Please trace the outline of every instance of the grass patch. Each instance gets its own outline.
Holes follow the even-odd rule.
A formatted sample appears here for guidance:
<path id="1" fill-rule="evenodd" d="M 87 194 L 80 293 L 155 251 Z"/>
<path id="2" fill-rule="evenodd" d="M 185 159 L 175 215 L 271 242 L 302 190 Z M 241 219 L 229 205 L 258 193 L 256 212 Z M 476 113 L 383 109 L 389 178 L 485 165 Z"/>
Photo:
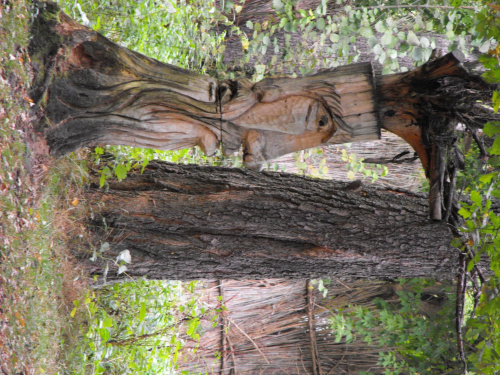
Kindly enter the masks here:
<path id="1" fill-rule="evenodd" d="M 72 301 L 80 297 L 85 291 L 85 280 L 68 251 L 66 244 L 69 238 L 77 238 L 85 233 L 73 218 L 80 210 L 78 186 L 82 186 L 86 176 L 85 171 L 74 156 L 59 160 L 52 166 L 47 158 L 34 155 L 31 150 L 34 139 L 31 121 L 34 115 L 31 109 L 33 104 L 29 98 L 30 69 L 27 49 L 31 16 L 28 1 L 18 0 L 7 5 L 0 5 L 0 116 L 0 368 L 3 374 L 46 374 L 67 373 L 73 366 L 69 346 L 77 346 L 80 339 L 78 328 L 82 323 L 68 318 L 73 305 Z"/>

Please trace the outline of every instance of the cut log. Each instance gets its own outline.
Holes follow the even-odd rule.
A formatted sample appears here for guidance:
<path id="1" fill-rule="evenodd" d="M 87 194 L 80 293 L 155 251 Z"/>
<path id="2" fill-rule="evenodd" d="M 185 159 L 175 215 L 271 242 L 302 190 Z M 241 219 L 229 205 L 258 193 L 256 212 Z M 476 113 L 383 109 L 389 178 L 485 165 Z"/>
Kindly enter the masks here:
<path id="1" fill-rule="evenodd" d="M 460 123 L 470 129 L 482 128 L 485 123 L 498 117 L 483 104 L 490 102 L 493 86 L 486 83 L 478 76 L 471 74 L 462 66 L 463 54 L 455 51 L 434 59 L 410 72 L 377 77 L 377 96 L 382 127 L 387 130 L 401 137 L 413 147 L 420 159 L 429 180 L 430 190 L 429 194 L 430 218 L 441 221 L 443 217 L 450 218 L 456 211 L 456 205 L 452 202 L 445 203 L 444 197 L 451 197 L 455 194 L 449 189 L 454 185 L 447 173 L 448 167 L 454 157 L 456 137 L 454 133 L 457 126 Z"/>

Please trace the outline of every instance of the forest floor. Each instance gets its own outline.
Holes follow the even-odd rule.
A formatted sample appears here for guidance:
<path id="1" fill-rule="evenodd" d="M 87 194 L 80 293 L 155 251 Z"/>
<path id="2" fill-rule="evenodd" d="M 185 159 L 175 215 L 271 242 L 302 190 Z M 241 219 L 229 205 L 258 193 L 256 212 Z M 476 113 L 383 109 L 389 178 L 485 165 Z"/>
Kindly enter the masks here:
<path id="1" fill-rule="evenodd" d="M 54 161 L 36 141 L 34 126 L 40 115 L 32 110 L 35 106 L 29 95 L 31 76 L 28 52 L 30 14 L 27 1 L 19 0 L 6 5 L 0 0 L 0 94 L 0 337 L 0 374 L 51 374 L 62 373 L 74 354 L 67 346 L 76 346 L 80 336 L 77 320 L 69 318 L 75 300 L 81 296 L 85 289 L 85 278 L 73 261 L 67 246 L 68 239 L 85 235 L 74 216 L 80 209 L 78 188 L 86 178 L 85 170 L 74 158 L 68 157 Z"/>

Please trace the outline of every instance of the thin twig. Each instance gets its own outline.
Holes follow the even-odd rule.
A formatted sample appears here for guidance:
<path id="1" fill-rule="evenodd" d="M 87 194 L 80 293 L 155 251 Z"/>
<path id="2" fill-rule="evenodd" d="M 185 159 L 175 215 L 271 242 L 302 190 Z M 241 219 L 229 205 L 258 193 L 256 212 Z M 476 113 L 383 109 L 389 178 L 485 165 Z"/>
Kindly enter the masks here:
<path id="1" fill-rule="evenodd" d="M 233 362 L 233 374 L 236 375 L 237 375 L 236 362 L 234 351 L 234 349 L 232 345 L 232 343 L 230 339 L 229 334 L 226 338 L 229 346 L 231 355 Z"/>
<path id="2" fill-rule="evenodd" d="M 331 375 L 338 367 L 342 362 L 344 359 L 347 352 L 347 347 L 346 349 L 345 347 L 344 352 L 341 358 L 336 364 L 326 375 Z M 341 370 L 345 373 L 346 371 L 341 368 L 339 369 Z"/>
<path id="3" fill-rule="evenodd" d="M 314 327 L 313 306 L 314 305 L 312 293 L 313 289 L 314 289 L 309 280 L 306 281 L 307 303 L 307 311 L 308 315 L 309 331 L 311 350 L 312 359 L 313 367 L 313 374 L 318 375 L 319 370 L 319 375 L 323 375 L 322 369 L 318 359 L 318 353 L 316 339 L 314 331 Z"/>
<path id="4" fill-rule="evenodd" d="M 381 6 L 358 7 L 351 8 L 354 10 L 375 9 L 383 9 L 381 10 L 390 9 L 436 9 L 449 10 L 458 9 L 471 10 L 475 10 L 475 7 L 471 6 L 462 6 L 458 7 L 450 6 L 428 5 L 393 5 L 395 6 L 379 5 Z M 335 14 L 333 13 L 327 13 L 330 14 Z"/>
<path id="5" fill-rule="evenodd" d="M 351 8 L 352 10 L 377 9 L 385 10 L 388 9 L 434 9 L 451 10 L 455 9 L 462 10 L 475 10 L 475 7 L 471 6 L 462 6 L 458 7 L 450 6 L 428 5 L 402 5 L 386 6 L 382 5 L 380 6 L 358 7 Z M 265 12 L 248 12 L 244 14 L 245 18 L 256 16 L 269 15 L 273 10 Z M 324 13 L 327 15 L 334 15 L 344 10 L 342 9 L 338 9 L 334 12 L 330 12 Z M 222 12 L 222 14 L 227 16 L 227 13 Z"/>
<path id="6" fill-rule="evenodd" d="M 453 165 L 448 171 L 449 180 L 450 180 L 447 194 L 446 195 L 446 206 L 445 213 L 444 222 L 448 222 L 449 219 L 452 211 L 455 198 L 456 185 L 457 167 Z"/>
<path id="7" fill-rule="evenodd" d="M 352 288 L 347 285 L 340 280 L 341 279 L 335 278 L 336 283 L 337 282 L 349 290 L 352 290 Z"/>
<path id="8" fill-rule="evenodd" d="M 469 318 L 473 318 L 475 315 L 476 310 L 478 305 L 479 305 L 480 297 L 482 293 L 480 285 L 478 283 L 478 276 L 475 271 L 475 268 L 473 268 L 471 273 L 467 275 L 471 281 L 471 282 L 473 286 L 473 291 L 474 305 L 472 311 Z"/>
<path id="9" fill-rule="evenodd" d="M 225 356 L 227 351 L 226 342 L 226 338 L 227 334 L 226 329 L 226 320 L 224 316 L 225 311 L 221 308 L 220 316 L 222 328 L 221 333 L 221 340 L 222 348 L 220 368 L 220 375 L 224 375 Z M 221 298 L 221 304 L 225 303 L 224 302 L 223 285 L 223 281 L 218 279 L 219 294 Z"/>
<path id="10" fill-rule="evenodd" d="M 265 360 L 268 365 L 270 365 L 270 363 L 267 358 L 264 354 L 260 349 L 259 347 L 251 337 L 235 323 L 232 319 L 228 317 L 227 320 L 228 320 L 252 343 L 257 350 L 262 356 Z"/>
<path id="11" fill-rule="evenodd" d="M 487 153 L 485 148 L 484 143 L 479 137 L 476 130 L 470 127 L 469 128 L 474 140 L 476 143 L 479 149 L 480 153 L 480 158 L 483 159 L 487 156 Z"/>
<path id="12" fill-rule="evenodd" d="M 459 258 L 460 264 L 460 272 L 458 276 L 457 285 L 456 310 L 456 322 L 457 344 L 460 358 L 463 363 L 464 367 L 464 374 L 467 374 L 467 364 L 464 352 L 464 345 L 463 341 L 462 328 L 464 312 L 464 306 L 466 282 L 465 283 L 466 267 L 466 255 L 462 252 Z"/>

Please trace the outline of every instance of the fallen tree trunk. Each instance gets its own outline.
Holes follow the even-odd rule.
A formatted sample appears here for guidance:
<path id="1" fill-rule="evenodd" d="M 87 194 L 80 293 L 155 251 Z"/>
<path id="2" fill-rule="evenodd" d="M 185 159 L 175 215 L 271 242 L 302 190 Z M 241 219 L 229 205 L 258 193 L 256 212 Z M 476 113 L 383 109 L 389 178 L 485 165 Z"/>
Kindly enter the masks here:
<path id="1" fill-rule="evenodd" d="M 111 245 L 100 260 L 86 262 L 93 274 L 103 275 L 109 265 L 108 280 L 120 279 L 116 272 L 118 266 L 111 260 L 124 250 L 130 250 L 132 261 L 126 273 L 131 276 L 158 279 L 205 279 L 324 278 L 353 279 L 367 278 L 384 279 L 427 277 L 439 279 L 453 279 L 459 271 L 459 251 L 450 246 L 452 235 L 447 225 L 430 221 L 427 217 L 426 200 L 422 195 L 322 180 L 315 180 L 286 174 L 253 172 L 244 170 L 151 163 L 142 174 L 134 173 L 123 182 L 110 181 L 108 190 L 102 191 L 95 183 L 86 195 L 95 214 L 90 224 L 96 238 Z"/>

